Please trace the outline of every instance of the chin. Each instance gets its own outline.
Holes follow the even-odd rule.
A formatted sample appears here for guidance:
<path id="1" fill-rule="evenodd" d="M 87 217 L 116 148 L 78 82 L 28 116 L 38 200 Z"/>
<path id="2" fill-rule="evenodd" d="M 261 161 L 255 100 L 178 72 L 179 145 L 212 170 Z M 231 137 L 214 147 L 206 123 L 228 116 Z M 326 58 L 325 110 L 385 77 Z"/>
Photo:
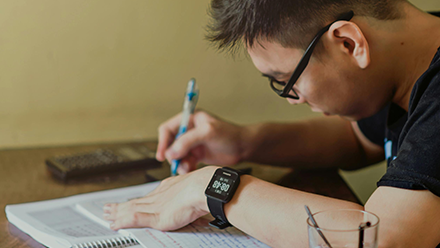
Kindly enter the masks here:
<path id="1" fill-rule="evenodd" d="M 323 112 L 321 113 L 325 116 L 338 116 L 346 120 L 351 121 L 356 121 L 360 120 L 365 117 L 363 117 L 359 116 L 361 115 L 356 115 L 352 113 L 350 114 L 346 113 L 346 114 L 335 113 Z"/>
<path id="2" fill-rule="evenodd" d="M 364 117 L 359 116 L 347 115 L 338 115 L 342 118 L 349 121 L 358 121 L 364 118 Z"/>
<path id="3" fill-rule="evenodd" d="M 344 111 L 335 111 L 338 113 L 332 113 L 329 115 L 337 115 L 344 119 L 348 120 L 349 121 L 358 121 L 360 120 L 368 117 L 371 116 L 368 110 L 366 109 L 358 109 L 353 108 L 349 109 L 345 109 Z"/>
<path id="4" fill-rule="evenodd" d="M 322 112 L 322 114 L 326 117 L 334 116 L 338 116 L 346 120 L 351 121 L 357 121 L 361 119 L 362 118 L 358 118 L 351 116 L 341 115 L 326 113 L 327 112 Z"/>
<path id="5" fill-rule="evenodd" d="M 357 118 L 350 116 L 341 116 L 342 118 L 352 122 L 354 121 L 358 121 L 362 118 Z"/>

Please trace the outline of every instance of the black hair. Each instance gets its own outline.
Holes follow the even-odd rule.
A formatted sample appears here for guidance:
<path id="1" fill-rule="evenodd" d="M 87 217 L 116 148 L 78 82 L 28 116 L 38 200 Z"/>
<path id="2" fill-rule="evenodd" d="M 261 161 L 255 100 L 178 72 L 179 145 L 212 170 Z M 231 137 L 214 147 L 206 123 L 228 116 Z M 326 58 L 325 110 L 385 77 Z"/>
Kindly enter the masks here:
<path id="1" fill-rule="evenodd" d="M 285 47 L 294 47 L 304 49 L 319 30 L 327 24 L 335 20 L 343 13 L 353 10 L 356 16 L 367 16 L 382 20 L 392 20 L 400 18 L 402 14 L 397 4 L 406 0 L 212 0 L 209 12 L 211 20 L 207 27 L 208 33 L 206 37 L 209 41 L 213 42 L 218 49 L 233 52 L 239 48 L 238 44 L 244 44 L 251 47 L 261 39 L 278 42 Z"/>

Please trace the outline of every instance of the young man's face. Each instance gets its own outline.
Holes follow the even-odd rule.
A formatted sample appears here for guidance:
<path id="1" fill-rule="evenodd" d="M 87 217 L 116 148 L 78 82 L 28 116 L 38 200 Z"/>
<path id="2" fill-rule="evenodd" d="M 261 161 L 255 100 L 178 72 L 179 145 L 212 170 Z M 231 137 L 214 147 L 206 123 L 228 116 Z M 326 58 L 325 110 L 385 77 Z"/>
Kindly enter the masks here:
<path id="1" fill-rule="evenodd" d="M 357 120 L 374 114 L 377 109 L 373 109 L 375 105 L 370 103 L 376 98 L 375 94 L 378 89 L 373 89 L 368 83 L 365 71 L 358 67 L 349 56 L 331 49 L 326 48 L 326 52 L 318 60 L 313 57 L 300 77 L 293 87 L 300 98 L 299 100 L 287 99 L 290 104 L 307 103 L 314 112 L 321 112 L 327 115 L 339 115 L 351 120 Z M 287 82 L 303 55 L 303 51 L 299 49 L 285 48 L 277 43 L 261 41 L 251 48 L 248 48 L 248 52 L 256 68 L 264 74 L 272 76 L 277 80 Z"/>

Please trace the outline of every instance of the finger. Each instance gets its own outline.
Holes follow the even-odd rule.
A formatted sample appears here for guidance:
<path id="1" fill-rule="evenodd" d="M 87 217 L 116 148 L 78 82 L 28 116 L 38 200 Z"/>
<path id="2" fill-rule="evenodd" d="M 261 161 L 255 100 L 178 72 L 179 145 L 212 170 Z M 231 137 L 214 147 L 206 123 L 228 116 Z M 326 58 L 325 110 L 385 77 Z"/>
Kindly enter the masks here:
<path id="1" fill-rule="evenodd" d="M 177 167 L 177 172 L 179 175 L 183 175 L 189 172 L 189 164 L 186 162 L 182 162 L 181 160 L 181 162 L 178 168 Z"/>
<path id="2" fill-rule="evenodd" d="M 112 223 L 111 222 L 110 228 L 114 230 L 118 230 L 124 228 L 133 228 L 150 227 L 154 227 L 157 222 L 158 218 L 156 214 L 152 213 L 134 212 L 130 213 L 128 213 L 125 215 L 119 218 Z"/>
<path id="3" fill-rule="evenodd" d="M 194 147 L 191 151 L 192 156 L 193 156 L 195 160 L 194 164 L 190 163 L 190 167 L 191 171 L 196 169 L 196 165 L 201 162 L 206 163 L 204 160 L 206 159 L 206 151 L 204 146 L 202 145 L 201 145 Z"/>
<path id="4" fill-rule="evenodd" d="M 126 215 L 130 213 L 139 212 L 144 212 L 148 213 L 153 211 L 152 206 L 154 206 L 149 203 L 141 202 L 139 198 L 134 200 L 128 201 L 129 202 L 119 203 L 107 204 L 109 209 L 111 209 L 110 212 L 104 213 L 104 219 L 111 221 L 114 221 L 125 216 Z"/>
<path id="5" fill-rule="evenodd" d="M 188 173 L 196 169 L 196 166 L 198 162 L 198 158 L 192 154 L 188 156 L 184 159 L 180 161 L 182 162 L 180 163 L 178 168 L 177 171 L 179 175 L 183 175 Z"/>
<path id="6" fill-rule="evenodd" d="M 159 126 L 158 145 L 156 155 L 156 159 L 160 161 L 164 161 L 165 159 L 165 155 L 164 155 L 166 150 L 172 143 L 178 131 L 179 126 L 181 118 L 181 114 L 178 114 L 172 118 L 161 125 Z"/>
<path id="7" fill-rule="evenodd" d="M 103 218 L 106 220 L 114 220 L 116 218 L 118 210 L 118 205 L 120 204 L 115 203 L 111 203 L 109 204 L 105 204 L 104 208 Z"/>
<path id="8" fill-rule="evenodd" d="M 193 163 L 189 163 L 189 167 L 188 172 L 191 172 L 197 169 L 197 161 L 198 161 L 198 160 Z"/>
<path id="9" fill-rule="evenodd" d="M 104 213 L 108 213 L 111 212 L 114 204 L 110 203 L 106 204 L 105 204 L 103 208 Z"/>
<path id="10" fill-rule="evenodd" d="M 113 227 L 117 229 L 127 227 L 143 227 L 150 226 L 149 221 L 141 214 L 151 214 L 155 215 L 157 208 L 157 204 L 139 203 L 138 200 L 133 200 L 128 202 L 117 205 L 117 212 L 116 216 L 113 220 Z"/>
<path id="11" fill-rule="evenodd" d="M 205 140 L 206 136 L 205 132 L 204 132 L 199 129 L 195 128 L 188 131 L 182 135 L 176 140 L 174 142 L 170 148 L 166 151 L 165 155 L 167 159 L 170 162 L 175 159 L 182 159 L 186 156 L 187 156 L 191 149 L 198 146 L 199 145 Z"/>

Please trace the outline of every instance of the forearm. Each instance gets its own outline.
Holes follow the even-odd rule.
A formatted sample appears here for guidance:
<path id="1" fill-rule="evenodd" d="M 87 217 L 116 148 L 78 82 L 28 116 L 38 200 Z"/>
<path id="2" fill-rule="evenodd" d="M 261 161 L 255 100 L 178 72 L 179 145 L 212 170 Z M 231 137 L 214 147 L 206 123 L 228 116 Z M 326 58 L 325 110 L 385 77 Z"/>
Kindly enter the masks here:
<path id="1" fill-rule="evenodd" d="M 322 117 L 294 123 L 271 123 L 259 124 L 246 127 L 245 136 L 245 145 L 243 160 L 252 162 L 276 165 L 302 167 L 313 168 L 326 167 L 339 167 L 343 168 L 358 165 L 364 161 L 364 155 L 354 134 L 349 121 L 344 120 L 338 117 Z"/>
<path id="2" fill-rule="evenodd" d="M 232 200 L 225 205 L 225 212 L 228 219 L 234 226 L 255 237 L 261 241 L 273 247 L 307 247 L 307 215 L 303 205 L 308 205 L 313 212 L 329 209 L 364 209 L 360 205 L 350 202 L 339 200 L 286 188 L 269 183 L 250 176 L 242 176 L 240 184 Z"/>

